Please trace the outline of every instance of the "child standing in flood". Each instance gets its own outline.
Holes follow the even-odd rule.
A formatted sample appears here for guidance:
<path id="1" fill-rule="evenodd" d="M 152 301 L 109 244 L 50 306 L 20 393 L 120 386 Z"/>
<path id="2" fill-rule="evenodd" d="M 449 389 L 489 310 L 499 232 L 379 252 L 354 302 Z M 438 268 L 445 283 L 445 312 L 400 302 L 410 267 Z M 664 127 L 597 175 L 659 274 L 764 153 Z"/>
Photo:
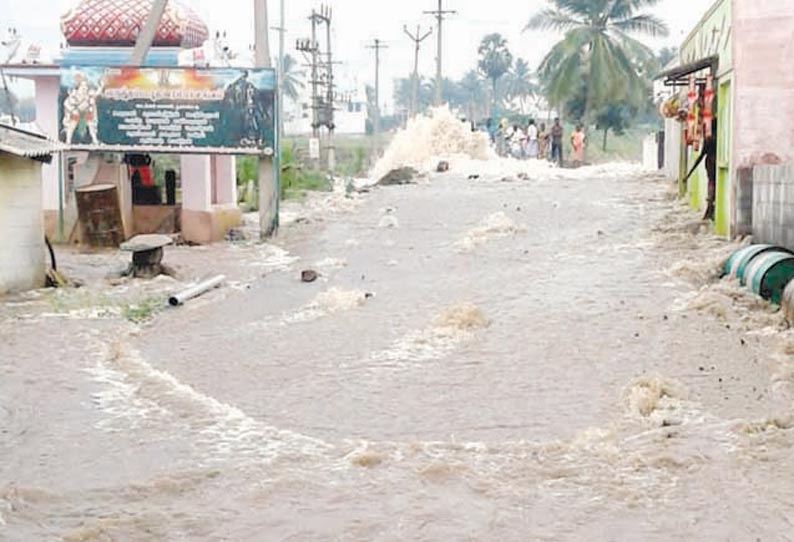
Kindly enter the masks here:
<path id="1" fill-rule="evenodd" d="M 586 137 L 581 125 L 577 125 L 575 130 L 571 137 L 572 151 L 572 161 L 575 168 L 582 167 L 584 160 L 584 152 Z"/>

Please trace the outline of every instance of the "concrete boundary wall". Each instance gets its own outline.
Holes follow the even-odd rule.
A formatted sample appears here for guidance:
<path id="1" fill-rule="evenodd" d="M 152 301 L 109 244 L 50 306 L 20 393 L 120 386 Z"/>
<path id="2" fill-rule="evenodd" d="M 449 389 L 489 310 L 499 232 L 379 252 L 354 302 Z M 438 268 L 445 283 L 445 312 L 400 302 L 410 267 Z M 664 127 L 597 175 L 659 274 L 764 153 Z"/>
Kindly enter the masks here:
<path id="1" fill-rule="evenodd" d="M 779 245 L 794 250 L 794 164 L 786 165 L 764 165 L 753 167 L 753 174 L 752 229 L 754 241 L 758 243 L 765 243 Z"/>

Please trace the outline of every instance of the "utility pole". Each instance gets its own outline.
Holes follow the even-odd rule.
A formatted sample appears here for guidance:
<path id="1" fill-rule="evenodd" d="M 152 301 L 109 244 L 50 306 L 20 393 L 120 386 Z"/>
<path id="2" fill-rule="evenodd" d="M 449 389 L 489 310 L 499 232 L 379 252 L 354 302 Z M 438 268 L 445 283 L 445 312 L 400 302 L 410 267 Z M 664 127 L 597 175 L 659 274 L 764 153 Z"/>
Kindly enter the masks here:
<path id="1" fill-rule="evenodd" d="M 152 4 L 152 9 L 139 34 L 132 54 L 131 63 L 132 66 L 142 66 L 156 35 L 158 27 L 167 6 L 168 0 L 154 0 Z"/>
<path id="2" fill-rule="evenodd" d="M 375 67 L 375 116 L 373 128 L 375 143 L 375 145 L 378 145 L 378 138 L 380 134 L 381 112 L 380 108 L 379 95 L 380 71 L 380 50 L 388 48 L 381 40 L 376 38 L 373 43 L 374 44 L 366 47 L 370 49 L 374 49 L 376 62 Z"/>
<path id="3" fill-rule="evenodd" d="M 319 166 L 319 148 L 315 147 L 319 142 L 319 132 L 321 124 L 320 119 L 320 106 L 321 100 L 319 94 L 319 45 L 317 41 L 317 25 L 320 21 L 320 16 L 313 10 L 309 19 L 312 25 L 311 39 L 298 40 L 296 43 L 296 49 L 304 54 L 309 62 L 310 72 L 311 96 L 312 122 L 312 137 L 310 143 L 310 152 L 312 161 L 315 168 Z"/>
<path id="4" fill-rule="evenodd" d="M 280 196 L 278 182 L 278 178 L 275 174 L 274 166 L 272 157 L 261 156 L 259 160 L 259 204 L 260 226 L 260 238 L 264 240 L 274 235 L 278 229 L 279 202 Z M 269 32 L 267 6 L 267 0 L 254 0 L 255 38 L 255 64 L 257 68 L 271 68 L 271 62 L 269 44 Z"/>
<path id="5" fill-rule="evenodd" d="M 438 41 L 437 50 L 437 72 L 436 77 L 435 104 L 438 108 L 443 102 L 442 94 L 443 72 L 443 66 L 442 62 L 443 58 L 443 23 L 446 16 L 456 14 L 456 11 L 445 11 L 443 8 L 443 0 L 438 0 L 438 9 L 434 11 L 426 11 L 423 13 L 435 16 L 437 20 L 437 37 Z"/>
<path id="6" fill-rule="evenodd" d="M 327 170 L 332 173 L 336 165 L 334 140 L 335 124 L 334 119 L 335 103 L 335 81 L 333 69 L 332 36 L 331 30 L 333 17 L 332 9 L 326 5 L 322 5 L 319 12 L 313 10 L 309 19 L 312 25 L 311 38 L 296 41 L 296 49 L 304 54 L 311 72 L 312 114 L 312 139 L 310 143 L 310 151 L 314 167 L 319 169 L 321 153 L 318 146 L 321 135 L 321 129 L 324 125 L 328 130 L 328 137 L 323 146 L 327 151 Z M 324 53 L 321 48 L 318 39 L 318 27 L 322 24 L 326 25 L 326 46 Z"/>
<path id="7" fill-rule="evenodd" d="M 411 118 L 415 117 L 417 114 L 419 106 L 419 56 L 421 43 L 432 34 L 432 28 L 423 35 L 421 35 L 421 28 L 418 24 L 417 27 L 416 34 L 413 34 L 409 31 L 407 26 L 404 27 L 404 32 L 415 44 L 415 57 L 412 87 L 411 114 Z"/>
<path id="8" fill-rule="evenodd" d="M 279 32 L 278 74 L 278 124 L 277 128 L 279 137 L 278 142 L 277 157 L 280 157 L 281 142 L 284 136 L 284 93 L 283 89 L 285 77 L 284 78 L 285 62 L 285 35 L 286 31 L 285 22 L 285 0 L 280 0 L 280 22 L 279 27 L 272 28 Z"/>
<path id="9" fill-rule="evenodd" d="M 284 137 L 284 91 L 285 71 L 284 42 L 286 29 L 285 26 L 285 4 L 284 0 L 280 0 L 280 23 L 278 28 L 279 36 L 278 68 L 277 75 L 277 117 L 275 141 L 274 158 L 275 182 L 277 195 L 276 202 L 276 228 L 278 228 L 281 191 L 282 163 L 282 153 Z"/>
<path id="10" fill-rule="evenodd" d="M 328 129 L 327 159 L 329 172 L 333 172 L 336 166 L 334 137 L 335 127 L 334 119 L 335 85 L 333 69 L 332 42 L 331 36 L 332 10 L 329 6 L 321 6 L 320 20 L 326 24 L 326 50 L 327 54 L 326 81 L 326 93 L 324 123 Z"/>
<path id="11" fill-rule="evenodd" d="M 312 131 L 313 137 L 319 139 L 320 118 L 320 99 L 318 91 L 319 87 L 319 46 L 317 38 L 317 28 L 320 18 L 314 9 L 310 18 L 312 24 L 311 43 L 311 52 L 312 56 L 311 69 L 312 101 L 313 118 L 312 127 Z"/>

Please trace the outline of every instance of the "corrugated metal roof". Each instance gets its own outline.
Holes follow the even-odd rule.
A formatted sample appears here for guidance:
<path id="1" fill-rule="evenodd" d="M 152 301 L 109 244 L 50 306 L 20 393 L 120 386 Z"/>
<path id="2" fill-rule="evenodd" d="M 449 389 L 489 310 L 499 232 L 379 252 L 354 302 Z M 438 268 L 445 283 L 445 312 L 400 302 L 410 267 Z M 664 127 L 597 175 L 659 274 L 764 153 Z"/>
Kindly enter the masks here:
<path id="1" fill-rule="evenodd" d="M 31 132 L 2 124 L 0 124 L 0 152 L 4 152 L 18 156 L 39 160 L 50 161 L 52 154 L 61 150 L 61 145 L 41 135 Z"/>

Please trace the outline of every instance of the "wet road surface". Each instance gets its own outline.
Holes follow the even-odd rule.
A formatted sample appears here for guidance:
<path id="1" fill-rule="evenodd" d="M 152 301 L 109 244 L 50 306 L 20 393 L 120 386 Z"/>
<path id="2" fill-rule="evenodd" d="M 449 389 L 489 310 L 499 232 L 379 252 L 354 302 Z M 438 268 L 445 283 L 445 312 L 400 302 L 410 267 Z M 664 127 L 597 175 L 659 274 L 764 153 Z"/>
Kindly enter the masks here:
<path id="1" fill-rule="evenodd" d="M 261 260 L 248 262 L 258 277 L 216 298 L 159 314 L 151 324 L 136 326 L 116 318 L 5 319 L 0 336 L 0 540 L 135 541 L 516 540 L 789 540 L 794 506 L 790 386 L 794 373 L 779 358 L 772 368 L 770 352 L 780 333 L 759 333 L 759 322 L 730 308 L 743 298 L 722 284 L 702 293 L 686 278 L 708 277 L 733 246 L 692 232 L 693 217 L 676 207 L 664 182 L 622 167 L 526 179 L 485 178 L 470 182 L 451 174 L 412 186 L 378 189 L 324 222 L 290 226 L 278 243 L 291 254 L 261 252 Z M 300 284 L 300 270 L 310 268 L 322 273 L 318 283 Z M 727 313 L 714 311 L 727 298 Z"/>

